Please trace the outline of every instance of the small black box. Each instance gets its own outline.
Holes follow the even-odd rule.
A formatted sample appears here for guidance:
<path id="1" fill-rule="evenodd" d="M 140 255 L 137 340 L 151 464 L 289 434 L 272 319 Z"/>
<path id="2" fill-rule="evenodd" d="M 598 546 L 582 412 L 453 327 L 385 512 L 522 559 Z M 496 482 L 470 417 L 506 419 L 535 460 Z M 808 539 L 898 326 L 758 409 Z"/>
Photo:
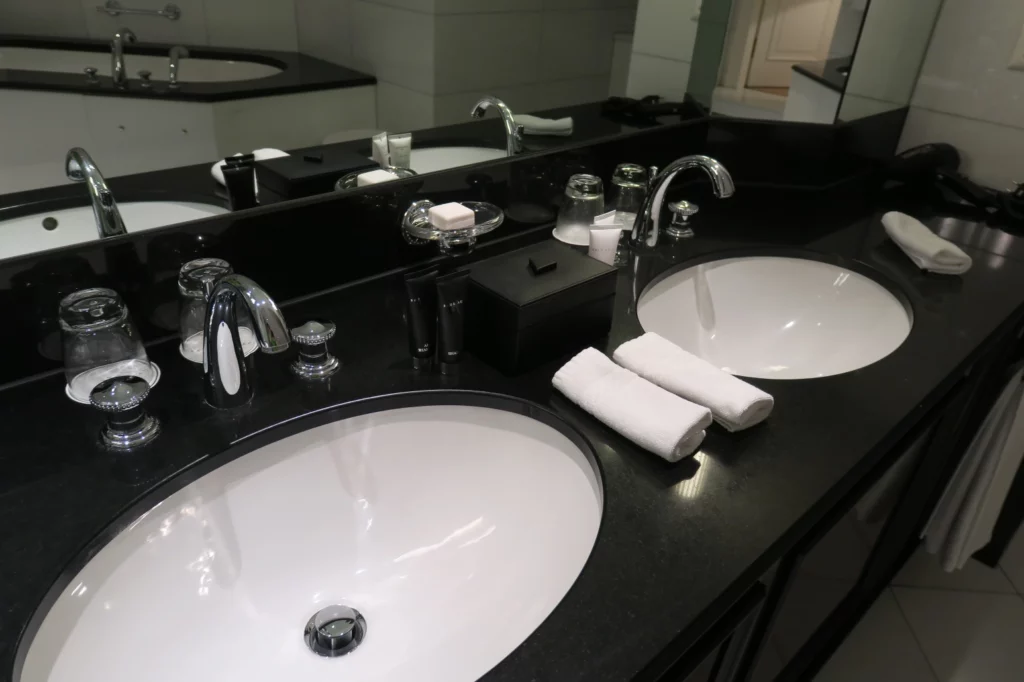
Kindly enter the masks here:
<path id="1" fill-rule="evenodd" d="M 557 241 L 550 240 L 472 265 L 465 323 L 467 349 L 476 356 L 508 374 L 520 373 L 566 353 L 586 347 L 607 334 L 611 324 L 617 281 L 616 269 L 580 253 Z"/>
<path id="2" fill-rule="evenodd" d="M 257 181 L 261 189 L 261 203 L 274 203 L 263 200 L 268 197 L 278 201 L 312 196 L 332 191 L 337 181 L 350 172 L 378 168 L 378 164 L 370 159 L 348 150 L 332 149 L 328 147 L 298 151 L 288 156 L 255 162 Z"/>

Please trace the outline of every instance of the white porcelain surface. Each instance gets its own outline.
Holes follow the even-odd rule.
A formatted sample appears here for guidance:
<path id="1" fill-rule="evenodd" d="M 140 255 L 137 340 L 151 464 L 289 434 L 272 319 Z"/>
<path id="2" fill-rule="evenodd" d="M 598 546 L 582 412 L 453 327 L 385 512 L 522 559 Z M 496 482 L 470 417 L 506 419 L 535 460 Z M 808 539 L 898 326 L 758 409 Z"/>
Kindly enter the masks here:
<path id="1" fill-rule="evenodd" d="M 39 213 L 0 222 L 0 259 L 96 240 L 98 236 L 95 219 L 91 206 L 73 208 Z M 227 209 L 219 206 L 190 202 L 127 202 L 117 204 L 127 231 L 131 233 L 227 213 Z M 44 229 L 42 222 L 49 217 L 56 219 L 58 224 L 54 230 Z"/>
<path id="2" fill-rule="evenodd" d="M 410 163 L 412 170 L 420 174 L 444 170 L 451 168 L 500 159 L 506 158 L 508 153 L 504 150 L 476 147 L 435 147 L 435 148 L 412 149 Z"/>
<path id="3" fill-rule="evenodd" d="M 718 260 L 676 272 L 651 285 L 639 298 L 637 313 L 643 329 L 657 333 L 724 370 L 740 376 L 780 379 L 797 379 L 832 376 L 873 364 L 893 352 L 908 337 L 912 323 L 907 309 L 894 295 L 873 280 L 844 268 L 812 260 L 776 257 L 749 257 Z"/>
<path id="4" fill-rule="evenodd" d="M 556 430 L 522 415 L 491 409 L 460 406 L 426 406 L 391 410 L 335 422 L 287 438 L 227 463 L 156 505 L 107 544 L 63 590 L 30 644 L 20 682 L 179 682 L 189 680 L 408 682 L 472 682 L 516 648 L 554 609 L 577 578 L 595 542 L 603 506 L 601 484 L 587 456 Z M 367 618 L 367 636 L 359 648 L 342 658 L 322 659 L 307 649 L 301 632 L 314 612 L 339 602 L 357 609 Z"/>
<path id="5" fill-rule="evenodd" d="M 84 83 L 86 77 L 83 70 L 87 67 L 97 67 L 99 75 L 110 76 L 110 55 L 105 53 L 20 47 L 0 47 L 0 69 L 8 69 L 81 74 Z M 229 82 L 259 79 L 281 73 L 279 68 L 255 62 L 193 58 L 187 58 L 180 61 L 179 81 L 183 83 L 192 82 Z M 169 61 L 167 57 L 130 54 L 124 56 L 130 79 L 136 79 L 138 70 L 150 70 L 152 81 L 167 81 L 169 76 Z"/>

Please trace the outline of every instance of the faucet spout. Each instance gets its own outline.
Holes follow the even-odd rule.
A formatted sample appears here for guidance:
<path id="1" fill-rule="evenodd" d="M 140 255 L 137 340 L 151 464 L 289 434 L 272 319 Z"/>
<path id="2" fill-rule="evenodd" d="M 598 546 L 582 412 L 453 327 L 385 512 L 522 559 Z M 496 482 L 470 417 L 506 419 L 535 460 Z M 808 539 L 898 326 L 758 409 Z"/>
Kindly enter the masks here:
<path id="1" fill-rule="evenodd" d="M 109 189 L 104 178 L 86 150 L 76 147 L 68 151 L 65 164 L 66 176 L 73 181 L 86 183 L 89 193 L 98 233 L 100 239 L 128 234 L 113 195 Z"/>
<path id="2" fill-rule="evenodd" d="M 215 408 L 230 408 L 245 404 L 252 398 L 254 390 L 242 347 L 237 318 L 237 305 L 241 303 L 247 307 L 254 322 L 254 331 L 263 353 L 280 353 L 289 347 L 289 331 L 283 315 L 269 294 L 250 278 L 235 273 L 220 278 L 213 287 L 208 298 L 208 307 L 204 330 L 204 355 L 203 366 L 205 398 Z"/>
<path id="3" fill-rule="evenodd" d="M 674 177 L 682 171 L 693 168 L 702 168 L 712 182 L 713 191 L 718 198 L 729 198 L 735 191 L 734 181 L 727 169 L 715 159 L 702 155 L 692 155 L 677 159 L 652 178 L 650 190 L 640 207 L 635 220 L 629 242 L 632 247 L 655 246 L 658 240 L 661 214 L 665 194 Z"/>
<path id="4" fill-rule="evenodd" d="M 124 58 L 124 43 L 136 43 L 137 37 L 129 28 L 122 28 L 114 34 L 111 44 L 111 60 L 112 68 L 111 73 L 114 84 L 118 86 L 123 86 L 126 81 L 126 70 Z"/>
<path id="5" fill-rule="evenodd" d="M 523 127 L 516 124 L 513 113 L 503 101 L 493 96 L 484 96 L 473 108 L 470 115 L 474 118 L 482 118 L 491 106 L 497 109 L 501 117 L 505 130 L 507 155 L 512 156 L 522 151 L 522 137 Z"/>

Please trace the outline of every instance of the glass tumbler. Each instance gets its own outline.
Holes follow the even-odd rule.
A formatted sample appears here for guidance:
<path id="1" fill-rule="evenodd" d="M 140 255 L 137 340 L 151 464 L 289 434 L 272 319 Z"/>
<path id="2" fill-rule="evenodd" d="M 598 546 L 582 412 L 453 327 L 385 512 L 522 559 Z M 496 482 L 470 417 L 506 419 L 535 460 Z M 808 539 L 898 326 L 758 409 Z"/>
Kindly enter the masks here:
<path id="1" fill-rule="evenodd" d="M 587 174 L 578 174 L 571 176 L 566 187 L 564 200 L 558 215 L 553 235 L 559 240 L 576 246 L 588 246 L 590 229 L 596 217 L 604 213 L 604 197 L 602 180 L 596 176 Z"/>
<path id="2" fill-rule="evenodd" d="M 648 173 L 645 168 L 636 164 L 625 163 L 617 166 L 613 174 L 608 208 L 617 212 L 616 221 L 631 227 L 637 214 L 640 210 L 648 190 Z"/>
<path id="3" fill-rule="evenodd" d="M 63 342 L 63 354 L 69 397 L 78 402 L 88 403 L 91 390 L 102 381 L 120 376 L 137 376 L 152 385 L 159 379 L 159 370 L 149 360 L 138 331 L 130 318 L 128 309 L 117 292 L 104 288 L 91 288 L 74 292 L 60 301 L 58 313 Z"/>
<path id="4" fill-rule="evenodd" d="M 214 258 L 202 258 L 187 262 L 179 269 L 178 288 L 182 298 L 179 328 L 181 343 L 179 347 L 180 354 L 191 362 L 202 363 L 204 356 L 204 331 L 209 297 L 218 279 L 233 272 L 232 266 L 225 260 Z M 236 310 L 239 326 L 239 335 L 245 355 L 247 356 L 256 351 L 259 345 L 254 332 L 251 317 L 244 307 L 238 306 Z"/>

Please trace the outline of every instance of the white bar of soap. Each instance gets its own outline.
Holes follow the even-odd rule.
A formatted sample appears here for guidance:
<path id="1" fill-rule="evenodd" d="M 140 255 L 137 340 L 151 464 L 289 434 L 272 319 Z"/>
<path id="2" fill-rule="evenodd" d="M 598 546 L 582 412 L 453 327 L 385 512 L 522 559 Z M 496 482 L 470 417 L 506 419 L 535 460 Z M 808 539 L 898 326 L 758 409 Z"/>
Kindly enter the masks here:
<path id="1" fill-rule="evenodd" d="M 394 180 L 398 178 L 396 174 L 382 169 L 378 169 L 359 174 L 356 179 L 357 181 L 357 187 L 361 187 Z"/>
<path id="2" fill-rule="evenodd" d="M 475 226 L 475 213 L 470 209 L 456 202 L 448 203 L 431 207 L 428 212 L 431 225 L 439 230 L 452 230 L 468 228 Z"/>

